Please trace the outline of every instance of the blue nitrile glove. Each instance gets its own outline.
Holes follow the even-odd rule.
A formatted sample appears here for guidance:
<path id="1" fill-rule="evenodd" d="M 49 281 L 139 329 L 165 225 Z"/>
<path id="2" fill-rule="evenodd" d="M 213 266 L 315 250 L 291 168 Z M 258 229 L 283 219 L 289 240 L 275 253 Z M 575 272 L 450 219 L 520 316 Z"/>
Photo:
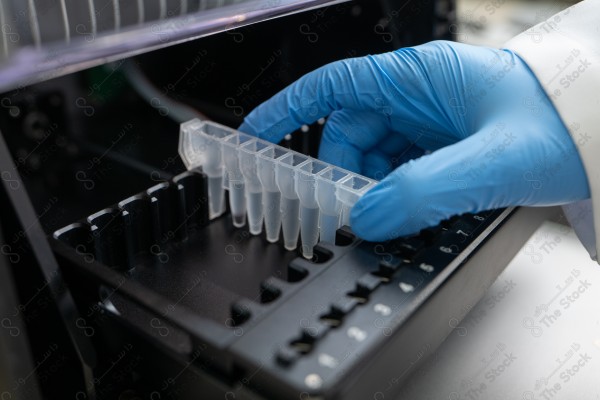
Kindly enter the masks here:
<path id="1" fill-rule="evenodd" d="M 524 62 L 512 52 L 449 42 L 438 41 L 411 48 L 405 48 L 384 54 L 335 62 L 308 74 L 254 110 L 239 129 L 277 143 L 288 132 L 328 115 L 320 149 L 320 159 L 383 181 L 359 200 L 351 212 L 351 228 L 362 238 L 379 241 L 417 232 L 453 215 L 515 205 L 555 205 L 588 198 L 590 194 L 584 169 L 572 139 L 540 84 Z"/>

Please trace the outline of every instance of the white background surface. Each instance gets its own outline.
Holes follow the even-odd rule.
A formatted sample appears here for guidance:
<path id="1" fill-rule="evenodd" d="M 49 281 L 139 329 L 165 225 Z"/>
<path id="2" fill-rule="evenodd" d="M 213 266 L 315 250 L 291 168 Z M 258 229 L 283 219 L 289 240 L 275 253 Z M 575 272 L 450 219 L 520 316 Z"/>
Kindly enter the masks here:
<path id="1" fill-rule="evenodd" d="M 470 310 L 464 310 L 467 315 L 440 347 L 405 384 L 398 399 L 429 400 L 600 400 L 600 266 L 591 260 L 571 229 L 548 221 L 538 230 L 492 286 L 482 300 Z M 517 34 L 553 15 L 575 1 L 457 0 L 457 11 L 459 23 L 455 28 L 458 40 L 466 43 L 498 47 Z"/>
<path id="2" fill-rule="evenodd" d="M 578 2 L 578 0 L 551 1 L 547 0 L 537 1 L 525 0 L 521 1 L 511 0 L 457 0 L 457 16 L 458 22 L 457 26 L 453 27 L 453 31 L 458 41 L 471 44 L 491 46 L 497 48 L 516 35 L 547 19 L 571 5 Z"/>
<path id="3" fill-rule="evenodd" d="M 600 266 L 591 260 L 571 229 L 562 225 L 546 221 L 508 266 L 481 301 L 470 310 L 466 310 L 468 314 L 427 362 L 403 388 L 399 399 L 424 400 L 502 400 L 506 399 L 533 400 L 563 399 L 568 400 L 600 400 Z"/>

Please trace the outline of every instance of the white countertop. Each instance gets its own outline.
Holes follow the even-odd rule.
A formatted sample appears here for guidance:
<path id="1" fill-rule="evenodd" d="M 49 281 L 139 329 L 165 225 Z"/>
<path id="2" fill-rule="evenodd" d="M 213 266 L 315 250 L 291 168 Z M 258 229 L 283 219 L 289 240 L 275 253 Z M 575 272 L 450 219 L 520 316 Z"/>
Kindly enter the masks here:
<path id="1" fill-rule="evenodd" d="M 506 399 L 533 400 L 565 399 L 570 400 L 600 400 L 600 266 L 591 260 L 570 228 L 551 222 L 545 222 L 537 231 L 499 277 L 484 297 L 468 314 L 433 355 L 406 383 L 398 399 L 425 400 L 502 400 Z"/>

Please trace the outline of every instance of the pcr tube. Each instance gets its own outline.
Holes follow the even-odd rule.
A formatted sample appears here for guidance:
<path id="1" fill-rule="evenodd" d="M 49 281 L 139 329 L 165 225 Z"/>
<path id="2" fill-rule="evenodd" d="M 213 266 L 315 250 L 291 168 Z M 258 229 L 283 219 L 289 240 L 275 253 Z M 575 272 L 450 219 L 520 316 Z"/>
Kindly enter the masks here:
<path id="1" fill-rule="evenodd" d="M 374 186 L 378 182 L 367 178 L 353 174 L 339 182 L 337 189 L 337 197 L 342 204 L 342 212 L 341 216 L 342 220 L 341 225 L 350 225 L 349 218 L 351 209 L 358 200 L 363 195 Z"/>
<path id="2" fill-rule="evenodd" d="M 223 172 L 221 146 L 221 140 L 230 135 L 233 131 L 218 128 L 204 123 L 197 119 L 193 119 L 181 125 L 179 148 L 179 153 L 188 170 L 201 166 L 203 171 L 208 176 L 209 204 L 209 218 L 213 219 L 223 214 L 225 210 L 223 183 Z M 200 132 L 204 134 L 197 134 Z"/>
<path id="3" fill-rule="evenodd" d="M 281 193 L 277 184 L 276 177 L 276 171 L 277 159 L 288 153 L 282 148 L 275 145 L 271 145 L 260 151 L 257 156 L 257 164 L 258 176 L 263 188 L 263 201 L 265 230 L 267 241 L 274 243 L 278 241 L 281 228 L 282 213 L 281 208 Z"/>
<path id="4" fill-rule="evenodd" d="M 253 139 L 243 144 L 239 149 L 239 160 L 242 174 L 245 180 L 245 190 L 247 209 L 247 215 L 250 234 L 257 235 L 262 232 L 263 214 L 263 187 L 259 179 L 257 165 L 257 152 L 264 149 L 270 144 L 257 139 Z"/>
<path id="5" fill-rule="evenodd" d="M 316 199 L 316 174 L 328 168 L 328 164 L 311 159 L 295 167 L 295 189 L 300 201 L 301 208 L 300 213 L 300 233 L 302 246 L 301 248 L 303 256 L 308 259 L 312 259 L 313 255 L 313 247 L 317 244 L 319 237 L 319 213 L 320 215 L 319 205 Z"/>
<path id="6" fill-rule="evenodd" d="M 305 162 L 310 158 L 295 152 L 289 151 L 286 154 L 277 159 L 278 161 L 276 168 L 276 181 L 281 193 L 281 198 L 282 230 L 284 242 L 284 247 L 288 250 L 294 250 L 297 246 L 298 236 L 300 228 L 299 214 L 300 202 L 295 190 L 294 179 L 294 168 L 301 163 Z"/>
<path id="7" fill-rule="evenodd" d="M 227 174 L 227 181 L 229 192 L 229 201 L 233 224 L 237 228 L 244 227 L 246 220 L 245 181 L 240 167 L 239 156 L 239 148 L 240 144 L 255 139 L 251 136 L 237 132 L 236 133 L 224 139 L 222 145 L 222 150 L 225 167 Z"/>
<path id="8" fill-rule="evenodd" d="M 350 172 L 344 170 L 336 167 L 331 167 L 322 171 L 317 175 L 316 180 L 317 202 L 321 211 L 320 220 L 320 240 L 324 242 L 335 243 L 336 230 L 340 227 L 342 208 L 342 203 L 337 196 L 338 187 L 342 181 L 350 175 Z"/>
<path id="9" fill-rule="evenodd" d="M 312 259 L 314 245 L 318 242 L 320 230 L 322 241 L 334 242 L 336 229 L 341 225 L 349 225 L 349 212 L 359 198 L 378 182 L 353 173 L 218 124 L 194 119 L 181 125 L 179 152 L 188 170 L 201 166 L 209 181 L 209 216 L 212 220 L 224 213 L 224 188 L 229 189 L 230 205 L 234 226 L 239 227 L 245 225 L 247 206 L 250 233 L 259 234 L 262 230 L 262 221 L 264 217 L 267 240 L 271 242 L 278 241 L 279 229 L 283 231 L 284 246 L 288 250 L 293 250 L 297 247 L 298 235 L 301 230 L 303 256 Z"/>

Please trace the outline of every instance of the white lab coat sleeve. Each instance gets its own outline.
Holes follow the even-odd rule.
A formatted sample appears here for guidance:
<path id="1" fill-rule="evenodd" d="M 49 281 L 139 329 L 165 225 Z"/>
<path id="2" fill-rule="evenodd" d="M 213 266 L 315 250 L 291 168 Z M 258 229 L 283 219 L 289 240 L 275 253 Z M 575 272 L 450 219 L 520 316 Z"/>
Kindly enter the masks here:
<path id="1" fill-rule="evenodd" d="M 597 254 L 600 247 L 600 0 L 586 0 L 574 5 L 526 31 L 507 42 L 504 47 L 515 52 L 526 62 L 536 76 L 555 107 L 576 145 L 587 175 L 591 196 L 590 200 L 574 203 L 564 207 L 565 213 L 575 231 L 593 259 L 598 260 Z"/>

